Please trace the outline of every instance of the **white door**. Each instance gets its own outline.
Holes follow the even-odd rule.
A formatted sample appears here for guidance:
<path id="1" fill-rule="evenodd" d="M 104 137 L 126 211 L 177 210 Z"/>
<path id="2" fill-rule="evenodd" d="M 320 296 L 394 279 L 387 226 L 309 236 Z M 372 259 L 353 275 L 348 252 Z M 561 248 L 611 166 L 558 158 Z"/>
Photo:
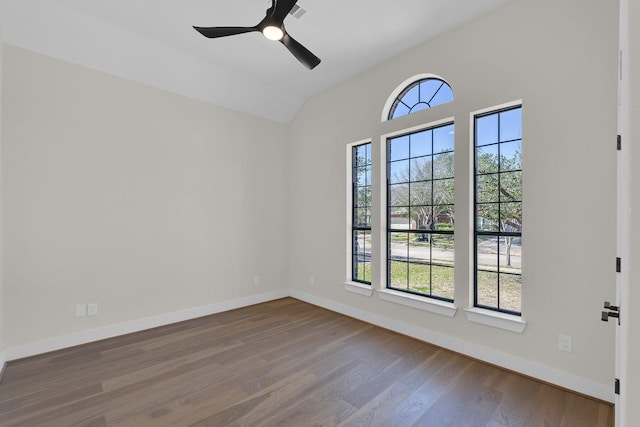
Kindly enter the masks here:
<path id="1" fill-rule="evenodd" d="M 617 252 L 621 261 L 627 258 L 629 245 L 628 238 L 628 218 L 627 211 L 629 202 L 628 198 L 629 182 L 627 157 L 623 155 L 622 146 L 618 146 L 617 163 Z M 620 44 L 619 61 L 618 130 L 621 139 L 619 143 L 626 142 L 628 125 L 627 74 L 626 54 L 628 46 L 627 29 L 627 0 L 620 0 Z M 622 312 L 626 309 L 622 305 L 625 298 L 625 291 L 628 286 L 628 269 L 620 263 L 616 283 L 617 297 L 617 304 L 620 308 L 620 325 L 616 328 L 615 365 L 615 375 L 618 380 L 623 376 L 625 370 L 624 361 L 624 332 L 622 328 L 626 323 L 626 316 L 622 316 Z M 620 394 L 616 394 L 615 401 L 615 426 L 620 427 L 625 425 L 624 416 L 626 400 L 621 398 Z M 627 150 L 623 150 L 625 155 Z"/>
<path id="2" fill-rule="evenodd" d="M 630 310 L 631 306 L 637 306 L 640 295 L 630 288 L 631 277 L 636 277 L 639 268 L 634 261 L 638 254 L 633 249 L 640 236 L 640 228 L 632 222 L 632 209 L 640 203 L 640 198 L 633 189 L 639 182 L 638 172 L 632 171 L 631 165 L 637 163 L 640 158 L 640 147 L 636 147 L 639 126 L 630 119 L 640 113 L 637 100 L 632 102 L 633 89 L 638 87 L 639 57 L 637 50 L 640 46 L 635 28 L 640 24 L 640 9 L 638 0 L 620 0 L 620 59 L 618 129 L 622 144 L 618 156 L 617 198 L 618 202 L 617 225 L 618 255 L 621 259 L 621 267 L 617 277 L 617 304 L 620 308 L 620 326 L 611 326 L 616 328 L 616 363 L 615 370 L 616 378 L 620 379 L 620 394 L 616 395 L 615 424 L 619 427 L 625 426 L 631 427 L 640 425 L 640 411 L 637 399 L 640 393 L 637 375 L 637 362 L 633 363 L 640 351 L 637 339 L 629 339 L 637 334 L 637 315 Z"/>

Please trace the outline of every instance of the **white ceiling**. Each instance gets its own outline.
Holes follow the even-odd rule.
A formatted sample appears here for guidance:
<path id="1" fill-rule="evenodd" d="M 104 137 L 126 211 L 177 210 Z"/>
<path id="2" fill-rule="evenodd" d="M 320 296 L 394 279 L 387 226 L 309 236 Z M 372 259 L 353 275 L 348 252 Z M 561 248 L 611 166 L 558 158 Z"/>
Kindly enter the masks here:
<path id="1" fill-rule="evenodd" d="M 0 0 L 0 30 L 4 42 L 139 82 L 272 120 L 289 123 L 307 99 L 393 57 L 511 0 L 299 0 L 298 5 L 307 11 L 300 19 L 289 15 L 285 21 L 288 33 L 322 59 L 321 65 L 310 71 L 299 63 L 280 43 L 268 41 L 258 32 L 217 39 L 207 39 L 195 31 L 191 26 L 253 26 L 263 18 L 271 0 Z"/>

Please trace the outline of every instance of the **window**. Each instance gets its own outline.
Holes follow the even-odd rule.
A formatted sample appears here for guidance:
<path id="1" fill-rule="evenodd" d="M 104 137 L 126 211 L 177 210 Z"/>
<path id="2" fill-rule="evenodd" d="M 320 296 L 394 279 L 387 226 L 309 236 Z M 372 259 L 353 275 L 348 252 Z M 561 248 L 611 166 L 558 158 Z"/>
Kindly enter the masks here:
<path id="1" fill-rule="evenodd" d="M 388 114 L 388 120 L 403 116 L 438 105 L 449 102 L 454 100 L 452 89 L 446 82 L 441 79 L 433 77 L 429 77 L 415 81 L 402 90 L 393 103 Z"/>
<path id="2" fill-rule="evenodd" d="M 453 302 L 454 290 L 454 180 L 454 124 L 449 123 L 387 139 L 387 288 Z"/>
<path id="3" fill-rule="evenodd" d="M 475 162 L 475 279 L 474 306 L 517 315 L 521 315 L 521 299 L 522 277 L 521 271 L 522 253 L 521 233 L 522 229 L 522 106 L 518 106 L 474 116 Z"/>
<path id="4" fill-rule="evenodd" d="M 455 294 L 455 129 L 453 116 L 435 116 L 430 123 L 407 128 L 402 121 L 385 125 L 396 128 L 380 137 L 374 173 L 377 184 L 372 186 L 372 141 L 366 140 L 347 144 L 347 233 L 346 290 L 368 296 L 375 292 L 383 300 L 451 317 L 456 315 Z M 522 317 L 522 100 L 470 113 L 474 168 L 468 171 L 473 180 L 463 187 L 460 199 L 465 210 L 463 229 L 459 229 L 458 250 L 462 250 L 463 265 L 456 266 L 463 277 L 473 277 L 473 292 L 459 289 L 459 297 L 465 296 L 470 306 L 464 310 L 469 321 L 521 333 L 527 324 Z M 443 79 L 431 74 L 421 74 L 405 81 L 390 94 L 381 113 L 382 122 L 454 100 L 453 91 Z M 379 204 L 380 228 L 375 236 L 376 248 L 372 252 L 372 192 Z M 382 289 L 372 286 L 371 255 L 381 260 L 373 277 L 383 282 Z M 473 208 L 472 221 L 467 222 L 466 209 Z M 450 114 L 452 109 L 441 109 L 443 113 Z"/>
<path id="5" fill-rule="evenodd" d="M 352 146 L 352 204 L 351 208 L 352 218 L 352 243 L 351 247 L 352 267 L 352 281 L 371 285 L 371 168 L 371 142 Z"/>

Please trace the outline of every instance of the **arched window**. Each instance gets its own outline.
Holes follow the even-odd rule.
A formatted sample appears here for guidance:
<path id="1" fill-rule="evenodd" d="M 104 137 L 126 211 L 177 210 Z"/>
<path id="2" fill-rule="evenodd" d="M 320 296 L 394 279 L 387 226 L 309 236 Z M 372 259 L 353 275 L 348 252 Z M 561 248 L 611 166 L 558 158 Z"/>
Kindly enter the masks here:
<path id="1" fill-rule="evenodd" d="M 449 102 L 454 101 L 453 89 L 442 79 L 434 76 L 430 76 L 412 80 L 412 82 L 401 89 L 394 99 L 388 111 L 387 120 L 393 119 Z"/>

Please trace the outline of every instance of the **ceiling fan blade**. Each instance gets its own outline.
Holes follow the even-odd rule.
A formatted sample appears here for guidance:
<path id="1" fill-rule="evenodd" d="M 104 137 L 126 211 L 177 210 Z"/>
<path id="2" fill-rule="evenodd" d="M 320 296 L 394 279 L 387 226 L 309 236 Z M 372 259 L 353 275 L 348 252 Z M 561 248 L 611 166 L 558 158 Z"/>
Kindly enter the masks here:
<path id="1" fill-rule="evenodd" d="M 287 15 L 292 9 L 297 2 L 297 0 L 276 0 L 275 6 L 272 14 L 272 18 L 278 22 L 282 23 Z"/>
<path id="2" fill-rule="evenodd" d="M 255 27 L 198 27 L 194 26 L 193 28 L 199 32 L 204 36 L 210 38 L 217 38 L 229 36 L 251 32 L 259 30 Z"/>
<path id="3" fill-rule="evenodd" d="M 298 60 L 310 70 L 316 67 L 321 61 L 320 59 L 298 42 L 290 36 L 285 32 L 283 37 L 280 41 Z"/>

